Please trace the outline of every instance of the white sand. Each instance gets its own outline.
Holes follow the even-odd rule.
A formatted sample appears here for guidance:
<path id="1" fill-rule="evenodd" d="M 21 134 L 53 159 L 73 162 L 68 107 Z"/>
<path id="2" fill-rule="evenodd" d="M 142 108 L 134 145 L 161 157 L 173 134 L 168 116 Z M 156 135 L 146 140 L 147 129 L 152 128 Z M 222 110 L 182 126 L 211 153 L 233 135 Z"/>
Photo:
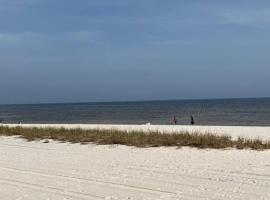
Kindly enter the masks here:
<path id="1" fill-rule="evenodd" d="M 22 140 L 9 137 L 0 137 L 0 200 L 55 200 L 72 199 L 77 200 L 116 199 L 161 200 L 192 199 L 247 200 L 265 200 L 270 199 L 270 151 L 232 150 L 200 150 L 193 148 L 137 148 L 122 146 L 101 146 L 72 144 L 51 142 L 46 144 L 41 142 L 26 142 Z"/>
<path id="2" fill-rule="evenodd" d="M 237 139 L 239 137 L 254 139 L 270 140 L 270 127 L 262 127 L 228 126 L 200 126 L 168 125 L 116 125 L 94 124 L 22 124 L 19 126 L 26 127 L 51 127 L 58 128 L 62 127 L 67 128 L 71 128 L 94 129 L 115 129 L 133 131 L 139 130 L 148 131 L 158 131 L 168 133 L 183 131 L 195 132 L 199 132 L 203 133 L 208 132 L 217 134 L 222 135 L 230 135 L 233 139 Z M 19 125 L 9 124 L 5 125 L 12 127 Z"/>

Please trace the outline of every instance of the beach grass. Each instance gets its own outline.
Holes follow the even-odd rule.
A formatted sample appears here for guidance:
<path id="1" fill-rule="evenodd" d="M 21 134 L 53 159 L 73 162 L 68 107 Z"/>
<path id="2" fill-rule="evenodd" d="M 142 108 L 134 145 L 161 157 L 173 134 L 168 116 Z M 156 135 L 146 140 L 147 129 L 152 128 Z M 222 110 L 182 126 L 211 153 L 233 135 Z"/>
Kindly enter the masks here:
<path id="1" fill-rule="evenodd" d="M 238 138 L 238 140 L 232 140 L 231 136 L 223 135 L 218 135 L 211 133 L 204 133 L 204 134 L 197 132 L 192 133 L 186 132 L 180 132 L 167 134 L 158 132 L 129 131 L 95 129 L 75 129 L 53 128 L 36 128 L 14 127 L 0 126 L 0 136 L 18 136 L 29 141 L 42 140 L 47 143 L 50 140 L 65 142 L 85 144 L 91 143 L 105 145 L 117 144 L 130 146 L 143 147 L 152 147 L 171 146 L 182 147 L 187 146 L 199 148 L 203 148 L 226 149 L 224 148 L 250 149 L 259 150 L 270 149 L 270 141 L 264 141 L 257 139 L 250 139 Z"/>

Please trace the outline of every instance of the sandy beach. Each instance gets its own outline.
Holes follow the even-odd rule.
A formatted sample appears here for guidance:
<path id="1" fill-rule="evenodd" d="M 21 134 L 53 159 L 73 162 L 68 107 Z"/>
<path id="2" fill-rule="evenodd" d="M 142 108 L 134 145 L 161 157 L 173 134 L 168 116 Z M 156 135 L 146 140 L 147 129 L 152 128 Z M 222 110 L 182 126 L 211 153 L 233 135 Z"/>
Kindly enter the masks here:
<path id="1" fill-rule="evenodd" d="M 217 199 L 221 200 L 236 199 L 250 200 L 257 199 L 270 200 L 270 166 L 269 149 L 264 151 L 228 149 L 201 149 L 186 147 L 181 148 L 171 147 L 138 148 L 119 145 L 101 145 L 87 144 L 87 145 L 63 143 L 50 140 L 45 143 L 41 141 L 28 142 L 17 137 L 1 136 L 0 141 L 0 199 L 11 200 L 17 199 L 24 200 L 60 200 L 67 199 L 84 200 L 93 199 L 116 200 L 154 200 L 161 199 L 165 200 L 188 199 Z M 10 127 L 38 127 L 65 128 L 70 129 L 74 128 L 89 129 L 112 129 L 132 131 L 140 130 L 145 131 L 158 131 L 168 134 L 181 131 L 223 134 L 230 135 L 234 139 L 241 137 L 254 139 L 259 138 L 265 140 L 270 140 L 270 127 L 210 126 L 135 125 L 73 124 L 1 124 Z"/>
<path id="2" fill-rule="evenodd" d="M 221 1 L 109 0 L 0 0 L 0 151 L 0 200 L 270 200 L 270 55 L 270 0 Z"/>
<path id="3" fill-rule="evenodd" d="M 183 199 L 241 199 L 245 200 L 264 199 L 270 199 L 270 166 L 269 151 L 235 150 L 201 150 L 194 148 L 142 148 L 128 147 L 119 145 L 109 146 L 84 145 L 52 142 L 48 143 L 36 142 L 29 142 L 13 137 L 0 137 L 0 199 L 11 200 L 17 199 L 24 200 L 53 200 L 74 199 L 78 200 L 101 199 L 134 199 L 144 199 L 151 200 L 164 199 L 168 200 Z"/>

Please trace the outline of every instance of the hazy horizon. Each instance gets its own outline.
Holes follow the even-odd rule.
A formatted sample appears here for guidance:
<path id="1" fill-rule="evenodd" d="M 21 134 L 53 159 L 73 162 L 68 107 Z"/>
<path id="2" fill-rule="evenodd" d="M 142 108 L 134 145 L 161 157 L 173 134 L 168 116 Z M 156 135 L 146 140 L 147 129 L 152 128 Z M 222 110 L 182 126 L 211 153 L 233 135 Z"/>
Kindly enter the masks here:
<path id="1" fill-rule="evenodd" d="M 270 97 L 269 87 L 270 59 L 269 55 L 270 47 L 270 2 L 245 0 L 236 1 L 184 1 L 174 0 L 170 1 L 156 0 L 143 1 L 119 0 L 112 1 L 106 0 L 61 0 L 57 1 L 49 0 L 0 0 L 0 73 L 0 104 L 26 104 L 49 103 L 91 102 L 140 101 L 162 100 L 240 98 Z"/>
<path id="2" fill-rule="evenodd" d="M 14 103 L 0 104 L 0 106 L 19 105 L 34 105 L 59 104 L 94 104 L 119 103 L 129 103 L 152 102 L 168 102 L 173 101 L 171 102 L 182 101 L 209 101 L 214 100 L 212 101 L 219 100 L 239 100 L 258 99 L 270 99 L 270 97 L 238 97 L 234 98 L 232 97 L 230 98 L 203 98 L 185 99 L 154 99 L 150 100 L 144 99 L 146 100 L 140 100 L 116 101 L 87 101 L 69 102 L 43 102 L 25 103 Z"/>

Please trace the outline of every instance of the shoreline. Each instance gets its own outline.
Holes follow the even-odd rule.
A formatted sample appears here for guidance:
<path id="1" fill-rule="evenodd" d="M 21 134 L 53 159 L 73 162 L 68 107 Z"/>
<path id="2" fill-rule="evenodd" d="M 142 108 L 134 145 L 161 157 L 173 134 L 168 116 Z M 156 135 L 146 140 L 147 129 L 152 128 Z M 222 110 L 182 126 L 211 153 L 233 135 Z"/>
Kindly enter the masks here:
<path id="1" fill-rule="evenodd" d="M 201 126 L 193 125 L 151 125 L 147 124 L 143 125 L 131 125 L 109 124 L 0 124 L 0 126 L 14 127 L 37 128 L 56 128 L 75 129 L 79 128 L 84 130 L 91 129 L 109 130 L 132 131 L 141 131 L 146 132 L 155 131 L 166 134 L 181 132 L 185 131 L 191 133 L 210 133 L 218 135 L 225 135 L 230 136 L 234 140 L 240 137 L 247 139 L 253 139 L 270 140 L 270 127 L 250 126 L 213 126 L 199 125 Z"/>

